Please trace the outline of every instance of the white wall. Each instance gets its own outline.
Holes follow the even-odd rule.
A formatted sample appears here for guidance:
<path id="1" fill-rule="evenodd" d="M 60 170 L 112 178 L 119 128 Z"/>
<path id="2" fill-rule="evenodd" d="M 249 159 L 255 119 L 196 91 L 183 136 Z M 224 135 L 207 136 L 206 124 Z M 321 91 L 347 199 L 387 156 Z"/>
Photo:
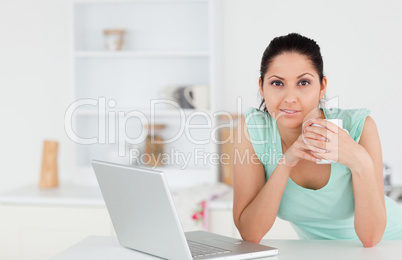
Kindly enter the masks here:
<path id="1" fill-rule="evenodd" d="M 67 177 L 68 165 L 70 156 L 68 150 L 71 144 L 67 139 L 64 132 L 64 112 L 70 101 L 70 87 L 71 81 L 70 64 L 70 32 L 69 1 L 53 0 L 16 0 L 0 0 L 0 79 L 1 95 L 0 110 L 2 121 L 0 131 L 1 140 L 0 159 L 0 191 L 5 191 L 16 187 L 39 182 L 43 143 L 46 138 L 58 140 L 60 144 L 59 169 L 62 178 Z"/>
<path id="2" fill-rule="evenodd" d="M 243 110 L 250 106 L 257 106 L 257 83 L 260 58 L 265 47 L 273 37 L 293 32 L 298 32 L 314 39 L 320 44 L 324 58 L 325 73 L 328 77 L 328 97 L 339 96 L 340 106 L 344 108 L 355 108 L 366 107 L 372 109 L 372 115 L 378 125 L 382 141 L 384 158 L 394 169 L 396 182 L 402 185 L 402 166 L 399 158 L 402 142 L 399 136 L 402 126 L 398 113 L 402 112 L 399 104 L 401 97 L 402 65 L 402 36 L 399 28 L 402 23 L 402 4 L 398 1 L 310 1 L 218 0 L 222 5 L 220 20 L 223 26 L 220 57 L 223 66 L 221 80 L 224 88 L 222 100 L 223 108 L 235 112 L 237 95 L 242 97 Z M 0 0 L 0 83 L 2 98 L 0 105 L 2 123 L 0 129 L 1 142 L 0 157 L 0 192 L 39 181 L 42 151 L 42 141 L 47 138 L 58 140 L 60 144 L 59 169 L 62 181 L 71 178 L 71 164 L 73 145 L 64 132 L 64 113 L 71 100 L 70 92 L 71 78 L 71 21 L 69 15 L 70 0 Z"/>

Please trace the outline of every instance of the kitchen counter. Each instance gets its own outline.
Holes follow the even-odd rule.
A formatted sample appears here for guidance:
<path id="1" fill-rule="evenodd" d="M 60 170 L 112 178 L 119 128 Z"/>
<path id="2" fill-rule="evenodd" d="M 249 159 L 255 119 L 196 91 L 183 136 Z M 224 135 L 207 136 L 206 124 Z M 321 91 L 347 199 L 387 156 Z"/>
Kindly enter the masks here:
<path id="1" fill-rule="evenodd" d="M 62 183 L 58 188 L 45 189 L 41 189 L 36 185 L 32 185 L 14 190 L 0 195 L 0 203 L 7 204 L 28 204 L 35 205 L 76 206 L 105 206 L 100 189 L 96 186 L 91 186 L 77 185 L 70 183 Z"/>
<path id="2" fill-rule="evenodd" d="M 20 204 L 58 206 L 105 206 L 105 204 L 100 190 L 98 186 L 78 185 L 69 182 L 60 184 L 58 188 L 45 189 L 41 189 L 36 185 L 31 185 L 14 190 L 6 193 L 0 194 L 0 203 L 5 204 Z M 218 199 L 212 200 L 209 204 L 210 209 L 232 209 L 233 194 L 232 190 Z"/>

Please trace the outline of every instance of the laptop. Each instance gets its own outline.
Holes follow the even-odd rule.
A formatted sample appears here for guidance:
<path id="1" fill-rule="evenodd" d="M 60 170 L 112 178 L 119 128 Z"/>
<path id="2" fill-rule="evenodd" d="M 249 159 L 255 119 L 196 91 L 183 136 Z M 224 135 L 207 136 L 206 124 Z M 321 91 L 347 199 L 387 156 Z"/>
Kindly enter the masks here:
<path id="1" fill-rule="evenodd" d="M 204 231 L 183 232 L 168 186 L 166 179 L 162 171 L 146 168 L 128 166 L 93 160 L 92 165 L 119 242 L 122 246 L 165 259 L 184 260 L 194 259 L 198 260 L 211 259 L 251 259 L 268 256 L 277 255 L 279 249 L 219 235 Z"/>

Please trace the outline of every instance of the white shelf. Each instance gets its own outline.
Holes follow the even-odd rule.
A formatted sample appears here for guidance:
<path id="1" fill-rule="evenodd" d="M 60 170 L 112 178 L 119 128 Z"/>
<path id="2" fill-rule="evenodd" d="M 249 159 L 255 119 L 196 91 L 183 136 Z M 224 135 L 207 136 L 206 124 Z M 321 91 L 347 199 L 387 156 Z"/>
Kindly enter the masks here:
<path id="1" fill-rule="evenodd" d="M 194 151 L 202 149 L 204 157 L 217 153 L 217 146 L 214 142 L 205 143 L 210 140 L 218 117 L 212 114 L 216 106 L 215 55 L 214 29 L 215 25 L 213 0 L 101 0 L 89 1 L 72 1 L 73 41 L 72 49 L 73 99 L 66 117 L 75 135 L 72 139 L 77 141 L 75 159 L 74 180 L 80 184 L 96 184 L 96 180 L 89 162 L 93 158 L 105 160 L 116 160 L 122 164 L 129 164 L 130 157 L 128 150 L 133 148 L 129 140 L 140 140 L 139 148 L 146 144 L 142 139 L 143 124 L 148 122 L 167 125 L 160 134 L 164 140 L 173 140 L 164 146 L 166 154 L 171 151 L 194 155 Z M 175 161 L 163 168 L 169 183 L 173 187 L 182 187 L 218 181 L 218 165 L 208 162 L 201 164 L 197 156 L 197 162 L 191 161 L 184 171 L 179 170 L 180 164 Z M 181 109 L 172 103 L 161 103 L 160 99 L 173 100 L 173 92 L 181 96 L 176 103 L 182 103 L 183 97 L 179 88 L 200 85 L 209 86 L 208 100 L 209 110 Z M 123 50 L 111 51 L 105 49 L 104 29 L 120 28 L 125 30 Z M 96 141 L 84 145 L 77 142 L 86 138 Z M 116 143 L 125 154 L 116 158 L 117 148 Z M 167 91 L 173 87 L 177 87 L 177 92 Z"/>
<path id="2" fill-rule="evenodd" d="M 153 58 L 151 57 L 166 58 L 177 58 L 175 57 L 184 58 L 186 57 L 191 58 L 203 57 L 208 58 L 210 54 L 208 51 L 168 51 L 164 52 L 158 51 L 160 52 L 148 51 L 126 51 L 75 51 L 75 58 L 121 58 L 128 57 L 126 58 L 141 57 L 146 57 Z"/>
<path id="3" fill-rule="evenodd" d="M 125 30 L 123 50 L 128 50 L 149 52 L 182 51 L 190 52 L 195 51 L 209 51 L 209 17 L 208 11 L 209 1 L 155 1 L 141 0 L 143 1 L 105 2 L 99 2 L 89 3 L 85 5 L 79 4 L 74 5 L 75 51 L 87 51 L 104 50 L 105 39 L 102 31 L 109 28 L 121 28 Z"/>

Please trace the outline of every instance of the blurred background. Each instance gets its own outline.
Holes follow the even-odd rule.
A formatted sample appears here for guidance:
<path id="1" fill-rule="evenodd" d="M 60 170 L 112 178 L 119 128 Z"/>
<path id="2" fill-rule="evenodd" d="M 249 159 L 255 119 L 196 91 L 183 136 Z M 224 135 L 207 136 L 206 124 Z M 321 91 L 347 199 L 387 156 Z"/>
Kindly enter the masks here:
<path id="1" fill-rule="evenodd" d="M 217 12 L 214 18 L 218 25 L 216 53 L 217 64 L 216 75 L 220 90 L 219 109 L 236 112 L 237 97 L 241 97 L 243 110 L 250 106 L 259 106 L 257 95 L 260 57 L 263 51 L 273 37 L 293 32 L 297 32 L 316 40 L 321 47 L 324 60 L 324 71 L 328 79 L 327 98 L 338 97 L 340 108 L 369 108 L 377 124 L 382 142 L 384 160 L 393 168 L 394 182 L 402 185 L 402 168 L 400 157 L 402 123 L 400 119 L 402 90 L 398 82 L 402 82 L 402 33 L 397 29 L 402 23 L 402 3 L 396 0 L 376 1 L 339 1 L 333 2 L 309 1 L 217 0 Z M 3 122 L 1 129 L 2 145 L 0 171 L 0 191 L 6 191 L 22 185 L 37 182 L 41 166 L 42 146 L 43 139 L 54 139 L 59 141 L 59 175 L 61 179 L 70 179 L 72 168 L 71 160 L 74 156 L 74 143 L 65 135 L 64 116 L 67 108 L 73 101 L 72 91 L 73 79 L 73 20 L 70 0 L 0 0 L 0 7 L 0 67 L 1 71 L 0 84 L 3 95 L 0 105 Z"/>

